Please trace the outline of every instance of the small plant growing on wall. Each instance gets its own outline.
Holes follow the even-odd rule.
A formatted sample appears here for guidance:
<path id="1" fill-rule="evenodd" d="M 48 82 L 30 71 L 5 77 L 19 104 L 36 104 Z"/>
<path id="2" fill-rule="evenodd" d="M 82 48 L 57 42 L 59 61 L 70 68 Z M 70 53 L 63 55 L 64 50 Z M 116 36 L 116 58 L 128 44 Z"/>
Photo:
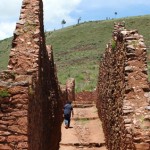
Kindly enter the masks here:
<path id="1" fill-rule="evenodd" d="M 0 97 L 4 98 L 5 97 L 9 97 L 10 95 L 8 91 L 3 89 L 4 90 L 0 90 Z"/>
<path id="2" fill-rule="evenodd" d="M 113 51 L 116 47 L 116 42 L 113 38 L 111 41 L 111 44 Z"/>
<path id="3" fill-rule="evenodd" d="M 34 95 L 35 92 L 34 91 L 32 86 L 30 84 L 29 89 L 29 93 L 30 95 Z"/>

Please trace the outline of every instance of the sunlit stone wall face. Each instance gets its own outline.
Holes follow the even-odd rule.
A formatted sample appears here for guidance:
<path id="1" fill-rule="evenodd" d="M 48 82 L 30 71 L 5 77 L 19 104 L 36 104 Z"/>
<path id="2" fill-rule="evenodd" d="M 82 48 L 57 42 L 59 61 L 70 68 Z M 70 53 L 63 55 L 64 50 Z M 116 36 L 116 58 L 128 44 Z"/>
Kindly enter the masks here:
<path id="1" fill-rule="evenodd" d="M 99 111 L 99 115 L 102 121 L 106 139 L 106 143 L 109 150 L 149 150 L 150 148 L 150 96 L 148 80 L 147 69 L 146 57 L 147 57 L 146 51 L 146 47 L 144 43 L 143 36 L 139 35 L 137 30 L 125 30 L 125 22 L 114 24 L 114 29 L 112 38 L 110 42 L 107 46 L 103 58 L 100 63 L 100 67 L 98 83 L 98 93 L 97 106 Z"/>

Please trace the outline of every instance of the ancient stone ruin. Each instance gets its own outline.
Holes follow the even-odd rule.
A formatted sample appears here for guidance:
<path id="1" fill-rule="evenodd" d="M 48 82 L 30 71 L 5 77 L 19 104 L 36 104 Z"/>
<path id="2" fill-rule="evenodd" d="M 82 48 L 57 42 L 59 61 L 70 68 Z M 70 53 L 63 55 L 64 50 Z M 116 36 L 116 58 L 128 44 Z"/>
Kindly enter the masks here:
<path id="1" fill-rule="evenodd" d="M 43 21 L 43 5 L 42 0 L 23 0 L 19 21 L 16 26 L 12 43 L 12 48 L 10 52 L 10 56 L 7 70 L 0 72 L 0 150 L 20 150 L 24 149 L 35 150 L 58 150 L 61 137 L 62 110 L 64 102 L 67 100 L 75 101 L 75 83 L 74 79 L 69 79 L 64 87 L 58 84 L 57 71 L 54 62 L 52 46 L 46 46 L 45 41 Z M 148 81 L 146 58 L 146 49 L 143 38 L 136 30 L 126 30 L 123 22 L 120 24 L 115 24 L 112 40 L 107 46 L 106 51 L 100 65 L 100 70 L 99 74 L 98 87 L 95 92 L 98 92 L 97 103 L 97 107 L 99 111 L 99 115 L 103 123 L 103 127 L 105 135 L 107 148 L 110 150 L 150 150 L 150 91 Z M 90 92 L 88 98 L 89 102 L 93 96 Z M 79 100 L 83 98 L 79 94 Z"/>
<path id="2" fill-rule="evenodd" d="M 15 29 L 14 36 L 12 43 L 12 47 L 9 60 L 8 69 L 0 73 L 0 149 L 7 150 L 23 149 L 38 150 L 49 150 L 47 149 L 56 150 L 59 148 L 59 143 L 61 139 L 62 108 L 64 97 L 66 90 L 62 92 L 58 83 L 56 68 L 54 62 L 52 50 L 51 46 L 45 46 L 45 40 L 43 22 L 43 5 L 42 0 L 23 0 L 20 17 Z"/>
<path id="3" fill-rule="evenodd" d="M 110 150 L 150 150 L 150 91 L 148 81 L 146 57 L 146 47 L 144 43 L 143 36 L 139 35 L 137 30 L 129 30 L 125 29 L 125 25 L 123 21 L 123 23 L 115 24 L 112 38 L 111 42 L 107 46 L 106 51 L 100 64 L 100 68 L 98 84 L 98 93 L 97 106 L 99 111 L 99 115 L 102 121 L 105 135 L 107 148 Z"/>

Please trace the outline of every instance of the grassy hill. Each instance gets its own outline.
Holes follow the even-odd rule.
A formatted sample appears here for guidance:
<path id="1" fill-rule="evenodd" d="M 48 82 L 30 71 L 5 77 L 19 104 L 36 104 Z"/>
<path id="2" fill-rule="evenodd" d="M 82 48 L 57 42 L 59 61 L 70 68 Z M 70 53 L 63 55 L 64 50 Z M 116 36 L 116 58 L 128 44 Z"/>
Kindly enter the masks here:
<path id="1" fill-rule="evenodd" d="M 6 69 L 8 61 L 8 59 L 10 51 L 12 38 L 8 38 L 8 39 L 1 40 L 0 43 L 0 70 Z"/>
<path id="2" fill-rule="evenodd" d="M 61 29 L 56 31 L 46 32 L 46 40 L 47 44 L 53 45 L 54 55 L 55 61 L 57 66 L 59 81 L 64 84 L 67 78 L 72 77 L 76 79 L 76 91 L 78 92 L 84 90 L 92 90 L 96 87 L 99 64 L 99 61 L 104 51 L 107 44 L 111 38 L 113 27 L 114 22 L 125 21 L 127 29 L 138 29 L 140 34 L 144 35 L 145 42 L 148 48 L 148 52 L 150 52 L 150 15 L 145 16 L 141 16 L 120 19 L 100 21 L 95 21 L 87 22 Z M 10 48 L 11 38 L 0 41 L 0 69 L 6 68 L 8 59 L 8 55 Z"/>

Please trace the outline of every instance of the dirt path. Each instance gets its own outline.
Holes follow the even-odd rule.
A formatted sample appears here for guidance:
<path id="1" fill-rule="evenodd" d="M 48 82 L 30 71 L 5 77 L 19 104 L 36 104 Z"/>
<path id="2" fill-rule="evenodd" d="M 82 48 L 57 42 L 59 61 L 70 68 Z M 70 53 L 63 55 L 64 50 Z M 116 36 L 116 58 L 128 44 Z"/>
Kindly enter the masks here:
<path id="1" fill-rule="evenodd" d="M 101 123 L 98 117 L 97 110 L 94 104 L 76 104 L 74 107 L 74 116 L 71 121 L 71 126 L 69 129 L 65 129 L 64 124 L 63 122 L 62 127 L 62 139 L 60 143 L 60 148 L 59 150 L 101 150 L 106 150 L 103 132 Z"/>

